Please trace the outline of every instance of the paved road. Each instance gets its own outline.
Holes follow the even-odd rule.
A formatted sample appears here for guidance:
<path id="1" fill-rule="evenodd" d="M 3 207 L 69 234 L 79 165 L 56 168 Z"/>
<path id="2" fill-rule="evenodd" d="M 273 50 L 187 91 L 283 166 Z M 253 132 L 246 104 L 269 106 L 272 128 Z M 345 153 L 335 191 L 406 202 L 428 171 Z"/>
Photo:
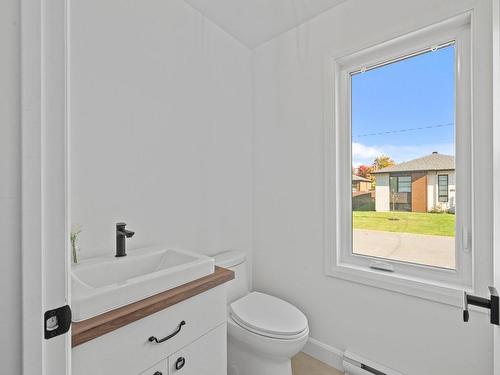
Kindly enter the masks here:
<path id="1" fill-rule="evenodd" d="M 353 248 L 355 253 L 403 261 L 449 268 L 455 268 L 455 237 L 403 233 L 357 229 L 353 229 Z"/>

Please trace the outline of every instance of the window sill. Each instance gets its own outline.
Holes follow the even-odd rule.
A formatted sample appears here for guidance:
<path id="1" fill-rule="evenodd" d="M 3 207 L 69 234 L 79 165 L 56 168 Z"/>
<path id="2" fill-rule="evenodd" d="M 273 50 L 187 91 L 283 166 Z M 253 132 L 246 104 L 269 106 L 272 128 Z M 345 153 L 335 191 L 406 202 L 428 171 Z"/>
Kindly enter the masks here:
<path id="1" fill-rule="evenodd" d="M 474 292 L 470 286 L 446 284 L 433 281 L 415 278 L 391 272 L 375 270 L 371 268 L 342 263 L 334 265 L 327 265 L 325 271 L 327 275 L 333 277 L 386 290 L 440 303 L 456 307 L 462 307 L 463 297 L 463 291 Z"/>

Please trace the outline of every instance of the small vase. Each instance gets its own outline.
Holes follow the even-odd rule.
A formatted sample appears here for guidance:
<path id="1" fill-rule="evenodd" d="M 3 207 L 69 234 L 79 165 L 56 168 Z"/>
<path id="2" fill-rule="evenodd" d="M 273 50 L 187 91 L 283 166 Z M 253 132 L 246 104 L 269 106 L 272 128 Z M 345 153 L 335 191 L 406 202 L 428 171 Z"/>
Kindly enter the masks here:
<path id="1" fill-rule="evenodd" d="M 78 258 L 77 253 L 79 252 L 80 248 L 77 242 L 73 242 L 75 243 L 72 243 L 72 262 L 73 264 L 77 264 L 78 262 Z"/>

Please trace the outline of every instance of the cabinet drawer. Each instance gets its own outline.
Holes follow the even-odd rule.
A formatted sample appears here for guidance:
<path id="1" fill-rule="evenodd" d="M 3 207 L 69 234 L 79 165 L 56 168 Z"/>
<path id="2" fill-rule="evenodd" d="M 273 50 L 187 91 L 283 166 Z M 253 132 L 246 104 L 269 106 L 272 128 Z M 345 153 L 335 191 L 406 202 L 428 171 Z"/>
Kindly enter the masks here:
<path id="1" fill-rule="evenodd" d="M 72 351 L 73 375 L 106 375 L 114 373 L 135 375 L 166 358 L 173 353 L 184 347 L 226 321 L 226 298 L 225 285 L 221 285 L 147 317 L 137 321 L 76 347 Z M 178 328 L 181 321 L 185 321 L 179 332 L 171 338 L 161 343 L 147 341 L 152 335 L 160 339 L 175 332 Z"/>
<path id="2" fill-rule="evenodd" d="M 163 360 L 146 370 L 140 373 L 139 375 L 168 375 L 167 362 L 167 360 Z"/>
<path id="3" fill-rule="evenodd" d="M 168 363 L 169 375 L 227 375 L 226 323 L 223 324 L 203 336 L 196 341 L 183 348 L 168 358 Z"/>

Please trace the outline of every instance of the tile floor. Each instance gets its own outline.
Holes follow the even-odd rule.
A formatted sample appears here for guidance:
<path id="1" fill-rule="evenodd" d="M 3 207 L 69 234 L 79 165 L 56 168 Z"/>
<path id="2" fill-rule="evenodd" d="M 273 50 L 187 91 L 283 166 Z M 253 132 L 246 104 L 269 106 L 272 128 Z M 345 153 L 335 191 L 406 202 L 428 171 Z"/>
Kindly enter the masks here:
<path id="1" fill-rule="evenodd" d="M 302 352 L 301 352 L 292 358 L 292 365 L 293 375 L 344 375 L 344 374 L 320 361 Z"/>

